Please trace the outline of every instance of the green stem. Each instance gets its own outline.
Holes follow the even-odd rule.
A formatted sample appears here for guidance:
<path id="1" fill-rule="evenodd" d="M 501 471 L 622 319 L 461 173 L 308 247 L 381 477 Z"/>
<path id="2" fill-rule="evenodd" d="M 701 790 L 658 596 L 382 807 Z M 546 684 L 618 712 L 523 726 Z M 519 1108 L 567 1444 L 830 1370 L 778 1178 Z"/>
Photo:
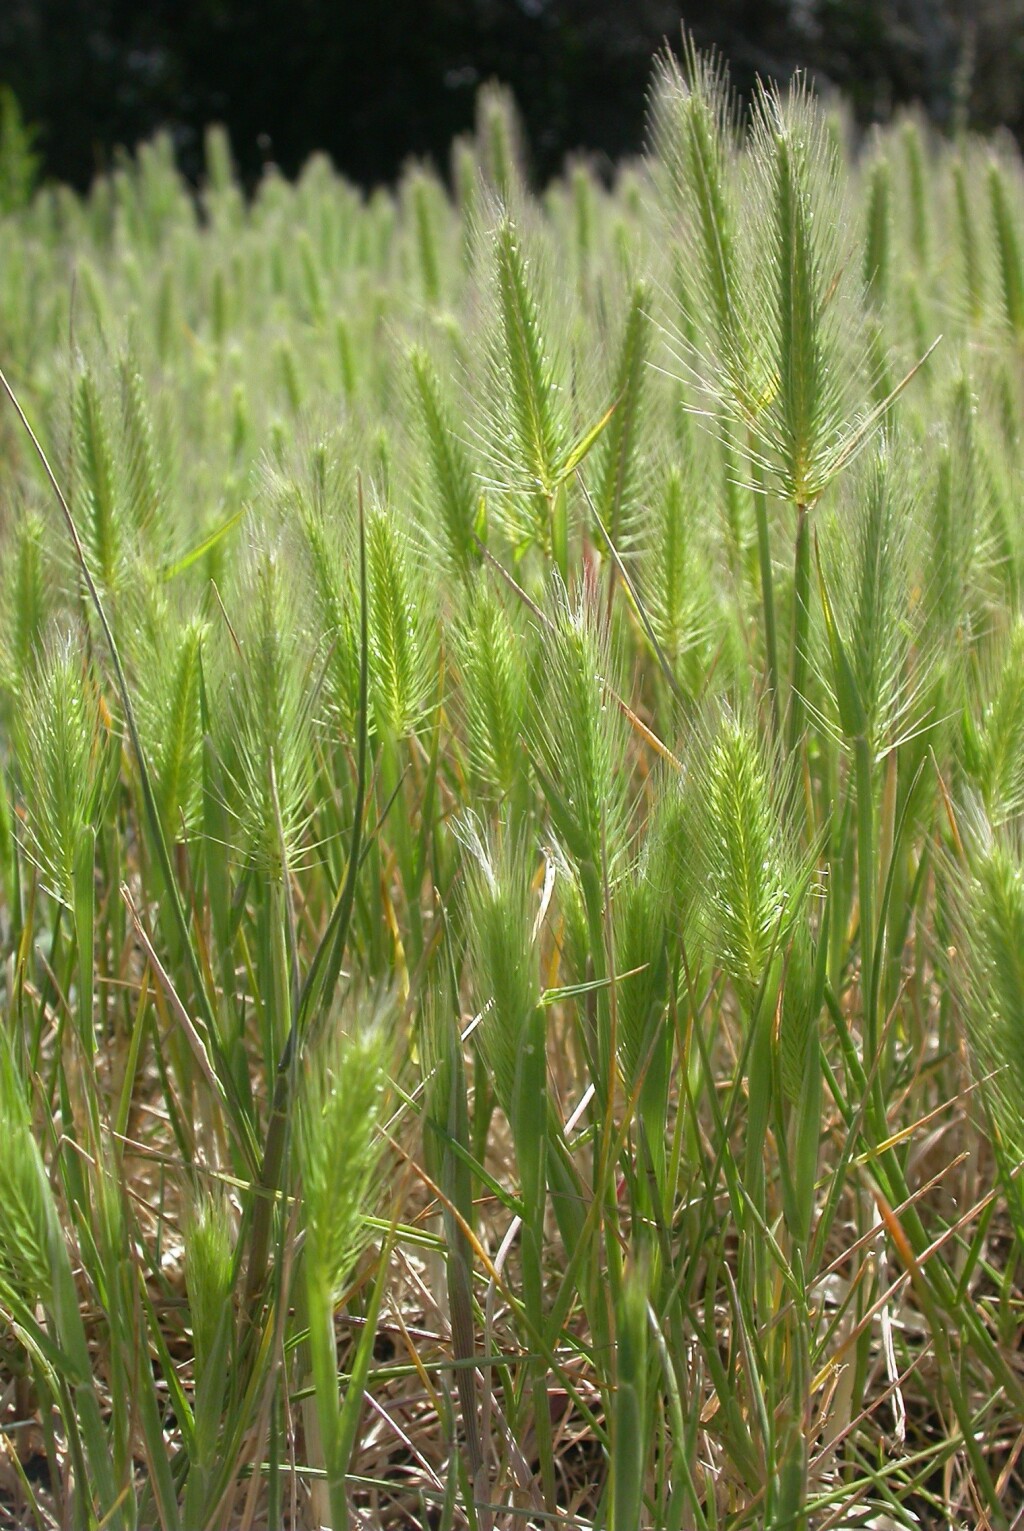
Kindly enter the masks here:
<path id="1" fill-rule="evenodd" d="M 763 473 L 754 456 L 751 444 L 751 459 L 755 480 L 754 500 L 765 638 L 766 664 L 766 677 L 770 700 L 774 733 L 778 738 L 780 729 L 779 704 L 778 700 L 779 682 L 777 635 L 766 487 Z"/>
<path id="2" fill-rule="evenodd" d="M 315 1392 L 317 1418 L 327 1475 L 328 1493 L 333 1531 L 346 1531 L 349 1523 L 344 1464 L 339 1461 L 339 1403 L 337 1358 L 333 1306 L 328 1292 L 307 1274 L 307 1297 L 309 1324 L 309 1352 Z"/>
<path id="3" fill-rule="evenodd" d="M 874 980 L 875 938 L 875 898 L 876 886 L 873 763 L 869 741 L 861 734 L 854 740 L 857 805 L 857 845 L 862 1017 L 865 1073 L 872 1077 L 872 1099 L 876 1117 L 876 1129 L 884 1131 L 886 1116 L 884 1085 L 879 1057 L 879 1034 L 876 986 Z"/>
<path id="4" fill-rule="evenodd" d="M 548 1100 L 545 1010 L 538 1004 L 526 1020 L 520 1041 L 511 1111 L 511 1124 L 518 1158 L 524 1213 L 521 1236 L 523 1299 L 527 1317 L 535 1332 L 544 1332 L 544 1230 L 547 1201 L 547 1136 L 545 1130 Z M 546 1359 L 541 1355 L 531 1359 L 530 1370 L 535 1429 L 545 1505 L 552 1514 L 557 1504 L 554 1455 L 548 1399 Z"/>
<path id="5" fill-rule="evenodd" d="M 747 1125 L 743 1184 L 762 1223 L 768 1222 L 767 1213 L 764 1156 L 771 1108 L 771 1090 L 768 1084 L 772 1073 L 772 1025 L 777 984 L 771 977 L 765 984 L 750 1014 L 751 1039 L 747 1071 L 749 1080 Z M 772 1307 L 766 1247 L 756 1226 L 746 1247 L 752 1264 L 757 1302 L 754 1310 L 759 1320 L 768 1326 Z M 762 1082 L 754 1088 L 754 1080 Z"/>
<path id="6" fill-rule="evenodd" d="M 535 1434 L 540 1466 L 542 1490 L 546 1509 L 553 1514 L 557 1507 L 557 1493 L 548 1388 L 548 1371 L 546 1357 L 539 1355 L 530 1361 L 531 1385 Z M 524 1220 L 521 1236 L 524 1305 L 533 1327 L 539 1332 L 544 1331 L 543 1296 L 543 1207 L 537 1215 Z"/>
<path id="7" fill-rule="evenodd" d="M 608 1161 L 615 1130 L 612 1115 L 616 1069 L 608 980 L 609 976 L 603 913 L 604 898 L 601 880 L 592 861 L 580 864 L 580 875 L 586 913 L 594 981 L 599 985 L 596 992 L 595 1086 L 594 1193 L 605 1209 L 605 1253 L 609 1286 L 613 1301 L 618 1299 L 622 1274 L 622 1254 L 615 1231 L 618 1225 L 618 1208 L 615 1187 L 614 1166 Z"/>
<path id="8" fill-rule="evenodd" d="M 592 974 L 596 987 L 595 999 L 596 1023 L 594 1042 L 593 1071 L 599 1111 L 604 1112 L 611 1086 L 610 1023 L 607 983 L 607 963 L 602 912 L 603 896 L 599 877 L 592 861 L 580 863 L 580 880 L 587 921 Z"/>
<path id="9" fill-rule="evenodd" d="M 779 1434 L 777 1481 L 775 1487 L 776 1524 L 790 1531 L 807 1531 L 807 1490 L 809 1457 L 805 1418 L 805 1406 L 809 1387 L 808 1368 L 806 1362 L 807 1338 L 800 1320 L 787 1322 L 788 1337 L 796 1354 L 792 1363 L 787 1397 L 784 1402 L 786 1413 Z"/>
<path id="10" fill-rule="evenodd" d="M 415 970 L 423 953 L 423 935 L 419 888 L 417 880 L 417 860 L 410 822 L 411 809 L 403 792 L 403 769 L 399 751 L 399 741 L 390 733 L 381 738 L 379 765 L 379 811 L 383 815 L 393 801 L 395 809 L 390 818 L 390 830 L 405 896 L 408 925 L 408 944 L 407 959 L 410 970 Z"/>
<path id="11" fill-rule="evenodd" d="M 788 723 L 788 746 L 790 753 L 795 754 L 799 749 L 804 727 L 805 709 L 804 694 L 807 676 L 807 644 L 809 613 L 810 545 L 808 506 L 804 504 L 797 504 L 797 531 L 795 551 L 793 633 Z"/>

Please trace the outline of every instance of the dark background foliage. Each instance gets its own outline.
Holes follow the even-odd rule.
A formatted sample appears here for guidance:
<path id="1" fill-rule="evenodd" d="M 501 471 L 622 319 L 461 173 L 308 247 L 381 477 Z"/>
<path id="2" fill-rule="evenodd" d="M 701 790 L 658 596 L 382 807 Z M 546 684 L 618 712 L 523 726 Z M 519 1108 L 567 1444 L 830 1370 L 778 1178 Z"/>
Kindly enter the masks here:
<path id="1" fill-rule="evenodd" d="M 1024 130 L 1024 0 L 708 0 L 680 5 L 661 0 L 235 0 L 0 0 L 0 79 L 13 87 L 26 118 L 37 126 L 45 173 L 82 186 L 111 161 L 118 145 L 132 145 L 161 126 L 172 130 L 184 169 L 199 173 L 203 125 L 213 120 L 227 123 L 242 173 L 251 180 L 270 158 L 292 173 L 313 149 L 326 149 L 345 174 L 365 184 L 393 178 L 408 155 L 431 156 L 443 166 L 452 135 L 471 127 L 476 85 L 494 76 L 511 85 L 523 114 L 534 173 L 541 179 L 558 169 L 566 153 L 581 148 L 614 157 L 640 148 L 651 56 L 666 38 L 677 44 L 683 18 L 701 46 L 717 45 L 729 56 L 739 87 L 748 89 L 757 73 L 785 78 L 799 64 L 848 93 L 862 121 L 885 117 L 897 103 L 917 99 L 945 126 L 960 112 L 980 128 L 1002 123 Z"/>

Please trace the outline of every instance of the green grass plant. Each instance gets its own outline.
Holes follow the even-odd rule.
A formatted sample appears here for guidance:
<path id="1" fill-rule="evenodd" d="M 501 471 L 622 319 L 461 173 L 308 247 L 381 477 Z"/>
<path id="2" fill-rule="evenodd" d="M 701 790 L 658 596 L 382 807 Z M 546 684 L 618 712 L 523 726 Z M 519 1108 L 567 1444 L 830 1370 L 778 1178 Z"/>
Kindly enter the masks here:
<path id="1" fill-rule="evenodd" d="M 454 145 L 450 178 L 411 164 L 395 187 L 362 194 L 316 156 L 293 184 L 273 170 L 243 190 L 223 131 L 211 129 L 199 191 L 181 178 L 166 136 L 125 157 L 84 196 L 7 177 L 0 227 L 0 1522 L 47 1528 L 333 1527 L 712 1531 L 1011 1526 L 1019 1519 L 1024 1115 L 1024 522 L 1024 169 L 1012 145 L 938 135 L 910 115 L 862 142 L 800 82 L 736 103 L 723 66 L 686 48 L 656 66 L 647 155 L 605 173 L 579 159 L 547 189 L 533 189 L 512 102 L 498 86 L 481 91 L 475 135 Z"/>

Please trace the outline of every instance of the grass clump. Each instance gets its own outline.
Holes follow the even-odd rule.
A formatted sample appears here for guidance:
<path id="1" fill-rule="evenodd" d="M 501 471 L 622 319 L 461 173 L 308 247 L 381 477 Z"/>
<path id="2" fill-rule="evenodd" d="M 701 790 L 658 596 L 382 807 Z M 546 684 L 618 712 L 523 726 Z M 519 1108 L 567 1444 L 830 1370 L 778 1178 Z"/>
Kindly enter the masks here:
<path id="1" fill-rule="evenodd" d="M 211 132 L 199 198 L 180 179 L 168 139 L 143 147 L 84 196 L 23 185 L 2 214 L 3 416 L 0 713 L 0 1512 L 15 1526 L 500 1528 L 549 1522 L 603 1531 L 1012 1525 L 1021 1499 L 1019 1329 L 1024 750 L 1020 163 L 1006 147 L 934 137 L 909 118 L 858 147 L 799 81 L 738 108 L 721 65 L 687 48 L 657 65 L 648 155 L 602 179 L 581 161 L 541 194 L 531 189 L 512 104 L 497 86 L 481 92 L 477 133 L 453 150 L 453 191 L 427 166 L 365 197 L 317 157 L 292 185 L 273 172 L 244 196 L 223 133 Z"/>

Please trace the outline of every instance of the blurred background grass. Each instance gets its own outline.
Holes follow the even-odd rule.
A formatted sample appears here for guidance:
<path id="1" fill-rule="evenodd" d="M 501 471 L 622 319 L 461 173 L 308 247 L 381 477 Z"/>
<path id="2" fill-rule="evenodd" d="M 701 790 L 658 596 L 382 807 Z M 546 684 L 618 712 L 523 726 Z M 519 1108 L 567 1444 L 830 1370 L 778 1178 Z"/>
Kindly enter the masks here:
<path id="1" fill-rule="evenodd" d="M 758 75 L 785 80 L 798 65 L 843 91 L 861 121 L 886 120 L 896 105 L 918 100 L 939 125 L 1024 130 L 1024 0 L 716 0 L 680 5 L 669 0 L 351 0 L 146 0 L 8 0 L 0 9 L 0 80 L 12 88 L 36 134 L 44 174 L 83 188 L 126 147 L 167 127 L 184 171 L 197 176 L 202 166 L 202 130 L 212 120 L 227 125 L 242 176 L 252 183 L 269 160 L 293 175 L 313 150 L 326 149 L 344 175 L 366 186 L 393 179 L 408 156 L 428 156 L 443 168 L 452 138 L 471 127 L 478 84 L 495 77 L 511 86 L 523 116 L 533 172 L 541 182 L 556 172 L 567 154 L 580 149 L 613 159 L 639 151 L 652 55 L 666 38 L 675 44 L 684 21 L 700 48 L 718 47 L 731 61 L 734 83 L 746 94 Z"/>

